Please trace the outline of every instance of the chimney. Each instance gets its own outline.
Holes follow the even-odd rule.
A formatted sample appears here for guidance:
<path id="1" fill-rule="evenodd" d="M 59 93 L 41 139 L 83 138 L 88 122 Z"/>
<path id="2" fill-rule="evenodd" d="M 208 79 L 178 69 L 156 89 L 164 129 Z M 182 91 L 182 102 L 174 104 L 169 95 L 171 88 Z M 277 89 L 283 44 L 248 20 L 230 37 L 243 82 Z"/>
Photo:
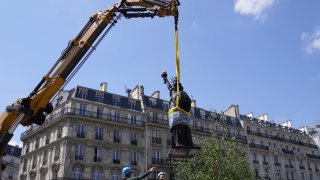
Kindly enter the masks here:
<path id="1" fill-rule="evenodd" d="M 196 100 L 192 100 L 191 103 L 191 107 L 196 107 Z"/>
<path id="2" fill-rule="evenodd" d="M 104 82 L 101 82 L 103 83 L 100 83 L 99 91 L 107 92 L 107 87 L 108 83 Z"/>
<path id="3" fill-rule="evenodd" d="M 290 128 L 292 127 L 292 123 L 291 120 L 286 120 L 285 122 L 280 125 L 285 126 L 287 127 Z"/>
<path id="4" fill-rule="evenodd" d="M 264 114 L 260 115 L 262 116 L 257 117 L 257 119 L 264 120 L 264 121 L 268 121 L 268 114 L 266 113 Z"/>
<path id="5" fill-rule="evenodd" d="M 139 87 L 140 93 L 142 95 L 144 95 L 144 87 L 142 86 Z"/>
<path id="6" fill-rule="evenodd" d="M 160 99 L 160 91 L 156 91 L 152 93 L 151 97 L 158 99 Z"/>
<path id="7" fill-rule="evenodd" d="M 131 94 L 132 90 L 130 89 L 126 89 L 126 94 L 127 92 L 128 97 L 131 97 Z"/>
<path id="8" fill-rule="evenodd" d="M 240 116 L 239 110 L 239 106 L 237 105 L 233 105 L 229 106 L 229 107 L 226 111 L 225 110 L 223 114 L 236 118 L 239 118 Z"/>

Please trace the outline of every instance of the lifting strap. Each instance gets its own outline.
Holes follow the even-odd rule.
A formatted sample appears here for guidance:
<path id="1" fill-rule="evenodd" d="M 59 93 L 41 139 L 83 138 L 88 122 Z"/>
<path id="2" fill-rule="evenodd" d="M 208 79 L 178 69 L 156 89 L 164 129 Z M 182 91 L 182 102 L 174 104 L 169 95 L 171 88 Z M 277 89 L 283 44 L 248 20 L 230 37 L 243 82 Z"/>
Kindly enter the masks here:
<path id="1" fill-rule="evenodd" d="M 177 110 L 184 113 L 188 116 L 190 115 L 190 112 L 188 112 L 179 107 L 180 95 L 179 83 L 180 81 L 180 59 L 179 52 L 178 35 L 178 16 L 175 16 L 175 39 L 176 57 L 176 75 L 177 81 L 176 86 L 177 91 L 176 102 L 176 106 L 170 109 L 168 113 L 169 117 L 174 111 L 178 111 Z"/>

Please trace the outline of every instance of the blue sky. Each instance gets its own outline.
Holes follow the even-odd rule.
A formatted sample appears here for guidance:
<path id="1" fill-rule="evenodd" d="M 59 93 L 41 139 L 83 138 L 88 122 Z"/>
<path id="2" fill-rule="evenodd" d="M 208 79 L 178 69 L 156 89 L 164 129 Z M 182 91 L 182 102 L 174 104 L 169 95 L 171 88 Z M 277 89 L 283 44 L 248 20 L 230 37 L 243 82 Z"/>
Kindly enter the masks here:
<path id="1" fill-rule="evenodd" d="M 320 103 L 319 99 L 320 85 L 320 1 L 316 0 L 303 1 L 281 0 L 248 0 L 214 1 L 209 0 L 197 1 L 181 1 L 179 27 L 179 37 L 181 61 L 181 79 L 186 91 L 197 101 L 197 106 L 208 110 L 214 109 L 219 112 L 225 110 L 232 104 L 239 104 L 242 115 L 253 111 L 255 117 L 267 112 L 270 119 L 278 123 L 291 119 L 295 128 L 303 125 L 314 126 L 316 122 L 320 122 Z M 0 46 L 1 59 L 0 72 L 1 91 L 0 96 L 0 108 L 3 109 L 17 98 L 26 97 L 47 72 L 64 49 L 71 38 L 75 37 L 91 15 L 98 10 L 102 10 L 111 5 L 115 1 L 89 0 L 71 0 L 67 1 L 57 0 L 42 1 L 38 0 L 28 1 L 4 1 L 0 7 L 1 30 L 0 37 L 1 41 Z M 162 82 L 160 72 L 166 69 L 171 77 L 175 74 L 175 58 L 173 17 L 165 18 L 120 20 L 86 63 L 68 85 L 67 90 L 79 85 L 97 89 L 101 82 L 109 82 L 108 91 L 119 94 L 125 94 L 124 87 L 131 88 L 137 85 L 144 85 L 146 94 L 150 94 L 156 90 L 161 90 L 161 98 L 168 99 L 169 95 Z M 24 131 L 24 127 L 19 127 L 16 131 L 12 143 L 19 143 L 20 134 Z"/>

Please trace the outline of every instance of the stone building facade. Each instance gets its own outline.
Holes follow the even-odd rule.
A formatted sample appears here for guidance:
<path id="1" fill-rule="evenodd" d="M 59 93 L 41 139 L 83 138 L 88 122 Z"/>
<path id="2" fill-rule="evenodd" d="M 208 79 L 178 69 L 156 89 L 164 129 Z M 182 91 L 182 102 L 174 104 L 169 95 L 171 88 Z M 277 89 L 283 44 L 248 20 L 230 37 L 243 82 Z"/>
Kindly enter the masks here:
<path id="1" fill-rule="evenodd" d="M 18 146 L 7 145 L 4 150 L 5 156 L 2 156 L 2 164 L 3 162 L 6 166 L 6 168 L 3 172 L 2 170 L 2 177 L 6 180 L 18 180 L 19 169 L 21 152 L 22 148 L 21 148 L 17 145 Z"/>
<path id="2" fill-rule="evenodd" d="M 143 86 L 137 86 L 133 89 L 128 91 L 125 96 L 107 92 L 107 83 L 101 83 L 99 90 L 78 86 L 69 91 L 61 91 L 56 98 L 54 111 L 48 116 L 44 124 L 40 126 L 34 125 L 30 126 L 27 131 L 21 134 L 21 139 L 24 143 L 23 147 L 19 172 L 20 179 L 35 180 L 58 179 L 105 179 L 116 180 L 121 179 L 121 169 L 125 166 L 131 166 L 135 174 L 139 174 L 154 166 L 170 175 L 171 170 L 167 163 L 167 155 L 170 144 L 167 113 L 169 106 L 169 102 L 160 98 L 160 92 L 156 91 L 149 96 L 145 95 Z M 311 139 L 299 130 L 286 130 L 281 126 L 275 124 L 274 127 L 261 125 L 260 118 L 254 118 L 249 115 L 240 115 L 238 106 L 231 106 L 227 111 L 218 113 L 203 109 L 196 106 L 196 101 L 192 101 L 191 114 L 191 127 L 193 135 L 193 143 L 198 144 L 206 138 L 212 135 L 219 137 L 233 138 L 246 151 L 251 167 L 257 169 L 257 177 L 267 175 L 272 179 L 287 179 L 291 179 L 291 172 L 295 171 L 294 175 L 295 179 L 302 174 L 307 179 L 317 179 L 319 170 L 315 167 L 320 165 L 318 161 L 319 152 Z M 293 168 L 286 167 L 288 159 L 292 159 Z M 152 173 L 148 179 L 155 179 L 157 173 Z M 298 143 L 285 142 L 289 137 Z M 301 170 L 299 165 L 301 159 L 305 169 Z M 265 136 L 258 134 L 265 131 L 271 136 Z M 279 134 L 279 140 L 270 138 Z M 275 163 L 281 163 L 280 169 Z M 291 150 L 298 154 L 291 155 Z M 273 172 L 281 175 L 272 176 Z M 312 170 L 308 170 L 308 162 Z M 278 156 L 278 162 L 273 160 Z M 272 122 L 265 119 L 263 122 Z"/>

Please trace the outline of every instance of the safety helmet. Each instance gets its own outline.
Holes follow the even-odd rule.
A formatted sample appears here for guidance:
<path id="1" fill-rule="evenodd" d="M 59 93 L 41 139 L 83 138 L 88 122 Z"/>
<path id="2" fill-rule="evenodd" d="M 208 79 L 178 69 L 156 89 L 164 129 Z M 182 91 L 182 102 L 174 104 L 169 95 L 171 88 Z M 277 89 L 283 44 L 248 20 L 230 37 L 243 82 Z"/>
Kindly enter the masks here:
<path id="1" fill-rule="evenodd" d="M 129 167 L 124 167 L 122 170 L 122 174 L 125 178 L 126 177 L 130 174 L 133 173 L 132 169 Z"/>

